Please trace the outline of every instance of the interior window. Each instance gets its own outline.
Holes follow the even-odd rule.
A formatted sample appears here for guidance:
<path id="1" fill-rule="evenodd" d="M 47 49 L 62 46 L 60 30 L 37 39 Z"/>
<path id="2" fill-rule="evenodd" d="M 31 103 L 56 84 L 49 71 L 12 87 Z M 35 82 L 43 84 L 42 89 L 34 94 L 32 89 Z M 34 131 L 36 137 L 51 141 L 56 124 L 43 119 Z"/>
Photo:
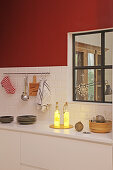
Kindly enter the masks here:
<path id="1" fill-rule="evenodd" d="M 85 33 L 73 34 L 73 100 L 76 101 L 100 102 L 105 103 L 111 103 L 112 101 L 112 65 L 113 41 L 113 31 L 112 29 L 110 30 L 101 30 L 103 31 Z"/>

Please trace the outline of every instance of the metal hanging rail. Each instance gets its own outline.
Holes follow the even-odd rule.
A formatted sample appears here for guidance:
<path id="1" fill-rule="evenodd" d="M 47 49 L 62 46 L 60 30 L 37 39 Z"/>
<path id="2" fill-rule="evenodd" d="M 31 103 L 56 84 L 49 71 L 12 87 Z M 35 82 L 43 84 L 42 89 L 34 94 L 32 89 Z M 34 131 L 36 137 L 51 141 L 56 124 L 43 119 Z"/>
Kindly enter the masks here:
<path id="1" fill-rule="evenodd" d="M 11 72 L 13 73 L 2 73 L 5 74 L 25 74 L 23 75 L 28 74 L 38 74 L 42 75 L 43 73 L 43 75 L 47 74 L 51 74 L 48 72 L 36 73 L 28 73 L 30 72 L 26 73 L 21 72 L 23 73 L 17 73 Z"/>

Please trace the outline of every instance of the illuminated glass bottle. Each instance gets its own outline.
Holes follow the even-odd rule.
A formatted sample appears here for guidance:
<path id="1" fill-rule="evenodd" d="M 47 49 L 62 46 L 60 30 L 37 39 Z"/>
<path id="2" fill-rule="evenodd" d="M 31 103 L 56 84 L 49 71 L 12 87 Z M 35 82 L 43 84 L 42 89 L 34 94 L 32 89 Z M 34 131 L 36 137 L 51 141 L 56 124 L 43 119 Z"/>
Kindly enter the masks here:
<path id="1" fill-rule="evenodd" d="M 58 106 L 58 102 L 56 102 L 56 109 L 54 115 L 54 127 L 59 128 L 60 128 L 60 114 Z"/>
<path id="2" fill-rule="evenodd" d="M 64 105 L 63 111 L 64 115 L 64 127 L 69 128 L 69 115 L 68 108 L 68 104 L 67 101 Z"/>

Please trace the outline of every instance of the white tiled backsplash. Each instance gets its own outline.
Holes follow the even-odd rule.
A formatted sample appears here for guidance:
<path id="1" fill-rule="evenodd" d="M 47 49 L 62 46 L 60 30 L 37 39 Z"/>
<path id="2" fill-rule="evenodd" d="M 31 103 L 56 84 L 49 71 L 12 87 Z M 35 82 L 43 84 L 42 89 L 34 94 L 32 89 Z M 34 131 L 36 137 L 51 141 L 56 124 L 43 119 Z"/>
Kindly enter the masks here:
<path id="1" fill-rule="evenodd" d="M 42 72 L 50 72 L 50 75 L 47 75 L 47 79 L 50 86 L 51 92 L 51 106 L 50 110 L 44 113 L 37 110 L 36 103 L 36 98 L 34 97 L 30 97 L 30 99 L 26 102 L 21 100 L 21 95 L 24 90 L 24 75 L 9 75 L 12 83 L 16 89 L 16 93 L 14 94 L 7 94 L 2 86 L 0 84 L 0 115 L 14 115 L 15 117 L 19 115 L 26 114 L 34 114 L 38 116 L 38 120 L 41 121 L 48 121 L 52 122 L 54 120 L 54 116 L 55 104 L 57 100 L 59 102 L 59 106 L 60 112 L 62 116 L 61 121 L 63 121 L 63 106 L 64 104 L 67 100 L 68 90 L 69 90 L 67 86 L 68 78 L 67 73 L 69 68 L 65 66 L 58 66 L 56 67 L 34 67 L 14 68 L 0 68 L 0 83 L 4 76 L 3 73 L 6 72 L 26 72 L 24 73 L 31 72 L 37 72 L 35 73 Z M 70 121 L 70 123 L 74 124 L 78 121 L 83 121 L 81 122 L 87 121 L 92 118 L 96 116 L 97 114 L 101 114 L 107 119 L 112 119 L 112 105 L 108 104 L 109 105 L 101 104 L 93 104 L 95 103 L 89 104 L 83 103 L 79 103 L 75 102 L 77 103 L 69 103 Z M 28 75 L 28 81 L 32 83 L 33 75 Z M 40 76 L 41 75 L 37 75 L 37 81 L 39 80 Z M 71 91 L 70 89 L 70 93 L 72 93 Z"/>

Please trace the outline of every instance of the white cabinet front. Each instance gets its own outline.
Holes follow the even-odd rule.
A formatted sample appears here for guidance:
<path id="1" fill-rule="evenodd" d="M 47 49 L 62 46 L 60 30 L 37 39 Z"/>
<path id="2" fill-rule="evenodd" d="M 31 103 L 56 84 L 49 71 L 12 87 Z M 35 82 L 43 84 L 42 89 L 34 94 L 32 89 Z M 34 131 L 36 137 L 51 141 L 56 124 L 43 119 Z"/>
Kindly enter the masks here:
<path id="1" fill-rule="evenodd" d="M 37 167 L 39 167 L 43 169 L 54 170 L 112 170 L 112 146 L 110 145 L 106 145 L 97 143 L 93 143 L 84 141 L 62 138 L 50 136 L 37 135 L 33 134 L 29 134 L 23 133 L 21 136 L 21 163 L 32 166 Z"/>
<path id="2" fill-rule="evenodd" d="M 4 130 L 0 130 L 0 170 L 20 170 L 20 135 L 17 133 Z"/>

